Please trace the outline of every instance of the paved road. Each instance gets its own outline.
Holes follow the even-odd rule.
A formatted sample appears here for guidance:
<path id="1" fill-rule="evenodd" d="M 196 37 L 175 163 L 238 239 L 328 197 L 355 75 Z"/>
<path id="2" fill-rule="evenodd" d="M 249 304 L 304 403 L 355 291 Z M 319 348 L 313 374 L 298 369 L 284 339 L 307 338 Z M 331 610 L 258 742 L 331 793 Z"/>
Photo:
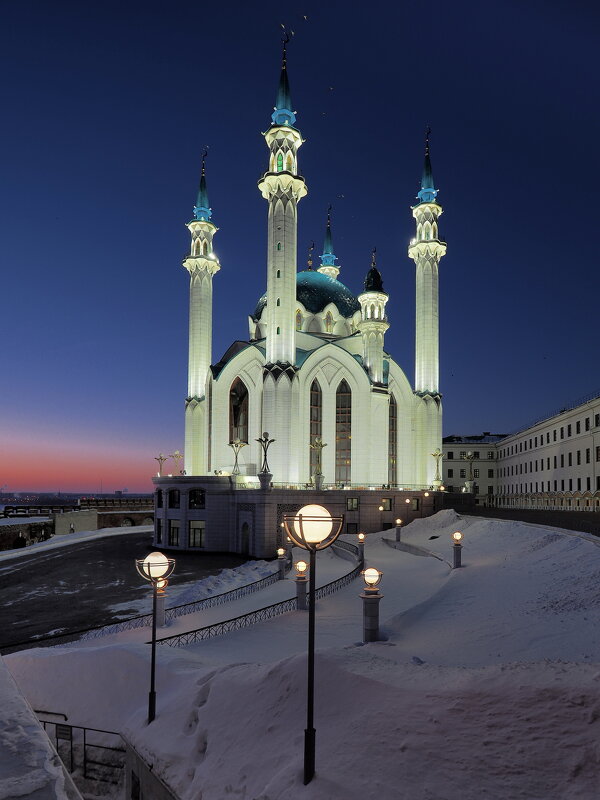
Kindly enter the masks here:
<path id="1" fill-rule="evenodd" d="M 136 572 L 134 562 L 152 550 L 151 533 L 147 532 L 94 540 L 37 553 L 29 550 L 20 558 L 0 564 L 0 653 L 11 652 L 13 645 L 58 631 L 72 631 L 110 623 L 127 616 L 139 613 L 134 605 L 128 613 L 126 606 L 117 614 L 110 609 L 117 604 L 140 599 L 144 582 Z M 177 553 L 175 572 L 170 580 L 171 587 L 218 573 L 221 569 L 235 567 L 245 562 L 244 558 L 225 554 L 193 553 Z"/>

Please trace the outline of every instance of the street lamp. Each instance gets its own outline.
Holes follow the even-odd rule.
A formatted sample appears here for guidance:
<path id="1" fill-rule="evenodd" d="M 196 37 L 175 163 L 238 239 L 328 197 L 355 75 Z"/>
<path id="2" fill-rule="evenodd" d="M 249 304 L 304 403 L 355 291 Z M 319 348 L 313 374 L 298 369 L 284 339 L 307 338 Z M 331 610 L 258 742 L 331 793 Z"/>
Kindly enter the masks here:
<path id="1" fill-rule="evenodd" d="M 395 521 L 395 537 L 397 543 L 401 540 L 401 529 L 402 521 L 399 517 Z"/>
<path id="2" fill-rule="evenodd" d="M 156 630 L 157 606 L 157 594 L 164 594 L 164 590 L 168 582 L 168 577 L 172 574 L 176 560 L 168 558 L 158 551 L 150 553 L 145 559 L 135 560 L 136 568 L 141 577 L 151 582 L 153 591 L 151 659 L 151 674 L 148 713 L 148 725 L 154 720 L 156 707 L 155 674 Z"/>
<path id="3" fill-rule="evenodd" d="M 323 506 L 312 504 L 300 509 L 296 515 L 284 516 L 284 522 L 287 533 L 296 546 L 308 551 L 310 555 L 309 562 L 309 617 L 308 640 L 307 701 L 307 720 L 304 744 L 304 785 L 308 785 L 314 776 L 315 766 L 315 750 L 316 732 L 314 726 L 314 660 L 315 638 L 315 600 L 316 578 L 316 552 L 330 546 L 338 537 L 342 528 L 343 516 L 333 517 Z"/>
<path id="4" fill-rule="evenodd" d="M 295 581 L 296 583 L 296 588 L 297 610 L 301 610 L 305 611 L 307 609 L 306 594 L 306 587 L 308 580 L 306 573 L 308 569 L 308 565 L 306 561 L 300 560 L 295 563 L 296 575 Z"/>
<path id="5" fill-rule="evenodd" d="M 461 543 L 463 536 L 461 532 L 457 531 L 452 534 L 453 543 L 453 568 L 458 568 L 462 566 L 461 559 L 462 544 Z"/>
<path id="6" fill-rule="evenodd" d="M 364 547 L 366 538 L 364 532 L 360 532 L 357 534 L 358 544 L 358 549 L 359 559 L 361 563 L 364 563 Z"/>
<path id="7" fill-rule="evenodd" d="M 361 572 L 365 584 L 363 592 L 360 596 L 363 600 L 363 640 L 365 643 L 379 641 L 379 604 L 383 596 L 379 592 L 378 587 L 383 573 L 373 567 L 369 567 Z"/>
<path id="8" fill-rule="evenodd" d="M 285 555 L 286 557 L 286 552 L 285 548 L 281 547 L 277 549 L 277 551 L 279 570 L 279 579 L 284 581 L 285 577 L 285 570 L 286 562 Z"/>

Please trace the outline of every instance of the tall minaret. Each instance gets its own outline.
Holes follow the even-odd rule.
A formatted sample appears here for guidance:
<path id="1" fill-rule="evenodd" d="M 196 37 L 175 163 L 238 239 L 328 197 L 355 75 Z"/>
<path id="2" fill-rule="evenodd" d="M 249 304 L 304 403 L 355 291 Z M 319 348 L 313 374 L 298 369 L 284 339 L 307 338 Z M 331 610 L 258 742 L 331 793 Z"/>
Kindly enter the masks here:
<path id="1" fill-rule="evenodd" d="M 206 412 L 204 403 L 206 382 L 212 358 L 212 277 L 220 268 L 219 260 L 213 251 L 212 239 L 218 229 L 211 221 L 212 212 L 209 206 L 205 170 L 205 153 L 203 157 L 200 184 L 193 218 L 187 225 L 191 235 L 190 254 L 182 261 L 190 276 L 189 335 L 188 396 L 186 401 L 185 470 L 187 474 L 198 475 L 206 471 L 206 435 L 204 423 Z"/>
<path id="2" fill-rule="evenodd" d="M 439 394 L 439 322 L 438 299 L 438 265 L 441 258 L 446 252 L 446 243 L 438 239 L 438 219 L 442 212 L 442 208 L 436 201 L 437 191 L 434 186 L 429 150 L 429 128 L 426 133 L 424 166 L 420 190 L 418 194 L 419 203 L 412 208 L 412 214 L 416 221 L 416 237 L 409 246 L 408 254 L 416 263 L 416 343 L 415 366 L 415 392 L 434 396 Z"/>
<path id="3" fill-rule="evenodd" d="M 295 338 L 296 283 L 297 263 L 297 203 L 307 192 L 304 179 L 298 174 L 297 152 L 303 141 L 301 134 L 293 125 L 296 119 L 291 100 L 286 63 L 286 38 L 283 48 L 282 67 L 272 124 L 264 135 L 270 153 L 268 170 L 259 181 L 258 187 L 268 204 L 267 304 L 266 309 L 266 364 L 294 364 L 296 359 Z"/>
<path id="4" fill-rule="evenodd" d="M 358 327 L 363 341 L 363 361 L 368 370 L 371 381 L 376 384 L 383 384 L 383 359 L 384 335 L 389 326 L 385 310 L 386 304 L 389 298 L 383 287 L 381 275 L 376 266 L 375 250 L 373 250 L 371 266 L 366 276 L 364 284 L 364 292 L 357 296 L 361 307 L 361 319 Z"/>
<path id="5" fill-rule="evenodd" d="M 321 262 L 318 272 L 322 273 L 336 280 L 340 271 L 339 267 L 334 264 L 337 259 L 334 253 L 332 241 L 331 222 L 331 213 L 332 207 L 329 206 L 328 211 L 323 253 L 320 258 Z"/>

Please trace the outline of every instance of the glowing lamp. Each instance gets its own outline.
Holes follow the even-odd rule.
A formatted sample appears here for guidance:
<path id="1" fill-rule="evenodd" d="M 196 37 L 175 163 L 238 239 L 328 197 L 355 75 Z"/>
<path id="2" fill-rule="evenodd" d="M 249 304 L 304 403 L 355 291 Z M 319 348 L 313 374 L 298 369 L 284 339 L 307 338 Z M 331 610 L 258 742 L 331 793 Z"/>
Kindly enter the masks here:
<path id="1" fill-rule="evenodd" d="M 298 574 L 298 576 L 304 576 L 308 568 L 308 564 L 304 560 L 300 560 L 295 564 L 295 568 Z"/>
<path id="2" fill-rule="evenodd" d="M 409 504 L 410 503 L 410 499 L 407 498 L 405 501 L 406 504 Z"/>
<path id="3" fill-rule="evenodd" d="M 380 505 L 378 510 L 381 512 L 383 512 L 384 508 L 382 505 Z"/>
<path id="4" fill-rule="evenodd" d="M 328 510 L 322 506 L 315 504 L 311 504 L 303 507 L 293 516 L 284 516 L 284 522 L 287 533 L 294 544 L 304 549 L 315 551 L 325 548 L 332 544 L 340 533 L 344 517 L 332 517 Z"/>
<path id="5" fill-rule="evenodd" d="M 285 556 L 285 552 L 286 552 L 284 548 L 278 548 L 277 550 L 277 554 L 278 558 L 282 558 Z"/>
<path id="6" fill-rule="evenodd" d="M 429 492 L 425 492 L 424 495 L 424 497 L 429 497 Z"/>
<path id="7" fill-rule="evenodd" d="M 372 589 L 379 585 L 383 573 L 373 567 L 369 567 L 362 572 L 363 577 L 365 584 L 367 588 Z"/>
<path id="8" fill-rule="evenodd" d="M 454 533 L 453 532 L 452 537 L 455 543 L 459 544 L 463 538 L 463 534 L 458 531 Z"/>
<path id="9" fill-rule="evenodd" d="M 364 543 L 365 539 L 366 538 L 364 533 L 360 532 L 357 536 L 359 543 Z"/>
<path id="10" fill-rule="evenodd" d="M 395 523 L 397 526 L 402 524 L 402 520 L 399 518 L 395 520 Z"/>
<path id="11" fill-rule="evenodd" d="M 445 489 L 446 488 L 442 485 L 439 487 L 441 491 L 444 491 Z"/>
<path id="12" fill-rule="evenodd" d="M 161 578 L 167 578 L 172 572 L 175 563 L 173 559 L 169 559 L 160 552 L 156 551 L 149 554 L 145 559 L 136 561 L 136 565 L 139 573 L 146 579 L 154 582 Z"/>

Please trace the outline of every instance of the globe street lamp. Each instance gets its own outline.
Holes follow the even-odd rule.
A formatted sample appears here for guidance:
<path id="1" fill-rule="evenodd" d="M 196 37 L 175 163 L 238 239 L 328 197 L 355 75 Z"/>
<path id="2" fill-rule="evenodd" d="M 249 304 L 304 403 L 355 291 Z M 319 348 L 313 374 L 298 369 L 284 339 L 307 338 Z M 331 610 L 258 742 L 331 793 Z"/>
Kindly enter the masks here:
<path id="1" fill-rule="evenodd" d="M 363 564 L 364 562 L 364 550 L 365 542 L 366 538 L 364 532 L 360 532 L 357 534 L 358 544 L 358 551 L 360 563 Z"/>
<path id="2" fill-rule="evenodd" d="M 309 565 L 304 560 L 300 560 L 295 563 L 296 575 L 295 581 L 296 586 L 297 610 L 307 610 L 307 605 L 306 590 L 308 579 L 306 573 Z"/>
<path id="3" fill-rule="evenodd" d="M 172 574 L 176 560 L 168 558 L 158 551 L 150 553 L 145 559 L 135 561 L 137 572 L 146 580 L 151 581 L 153 592 L 152 631 L 151 654 L 151 674 L 148 713 L 148 725 L 154 720 L 156 707 L 155 674 L 156 630 L 157 606 L 157 596 L 159 592 L 163 593 L 168 581 L 168 577 Z"/>
<path id="4" fill-rule="evenodd" d="M 343 516 L 333 517 L 323 506 L 313 504 L 302 507 L 295 515 L 284 516 L 284 522 L 287 533 L 295 545 L 309 552 L 309 617 L 308 640 L 307 701 L 307 720 L 304 744 L 304 785 L 308 785 L 314 776 L 315 766 L 315 750 L 316 732 L 314 726 L 314 660 L 315 638 L 315 600 L 316 578 L 316 552 L 330 546 L 338 537 L 342 528 Z"/>
<path id="5" fill-rule="evenodd" d="M 395 538 L 396 542 L 402 541 L 401 540 L 401 531 L 402 521 L 399 517 L 395 521 Z"/>
<path id="6" fill-rule="evenodd" d="M 461 556 L 462 546 L 461 541 L 463 537 L 463 533 L 457 531 L 452 534 L 453 544 L 453 568 L 458 568 L 462 566 L 461 560 Z"/>
<path id="7" fill-rule="evenodd" d="M 363 600 L 363 640 L 365 643 L 379 641 L 379 603 L 383 596 L 379 593 L 378 586 L 381 581 L 382 573 L 374 567 L 370 567 L 362 571 L 362 574 L 365 584 L 363 592 L 360 596 Z"/>

